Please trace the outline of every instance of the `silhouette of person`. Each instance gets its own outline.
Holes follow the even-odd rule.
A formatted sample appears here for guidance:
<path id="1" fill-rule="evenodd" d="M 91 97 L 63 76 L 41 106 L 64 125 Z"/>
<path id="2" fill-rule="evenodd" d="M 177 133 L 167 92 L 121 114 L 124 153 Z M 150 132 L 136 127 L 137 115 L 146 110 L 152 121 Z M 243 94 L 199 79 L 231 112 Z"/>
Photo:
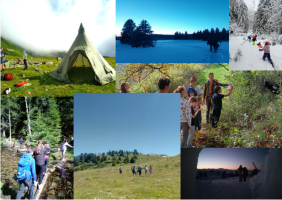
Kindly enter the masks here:
<path id="1" fill-rule="evenodd" d="M 242 182 L 243 173 L 243 169 L 241 164 L 240 166 L 237 170 L 239 175 L 239 182 Z"/>
<path id="2" fill-rule="evenodd" d="M 243 177 L 245 183 L 246 181 L 247 176 L 248 178 L 248 171 L 246 167 L 244 167 L 243 170 Z"/>

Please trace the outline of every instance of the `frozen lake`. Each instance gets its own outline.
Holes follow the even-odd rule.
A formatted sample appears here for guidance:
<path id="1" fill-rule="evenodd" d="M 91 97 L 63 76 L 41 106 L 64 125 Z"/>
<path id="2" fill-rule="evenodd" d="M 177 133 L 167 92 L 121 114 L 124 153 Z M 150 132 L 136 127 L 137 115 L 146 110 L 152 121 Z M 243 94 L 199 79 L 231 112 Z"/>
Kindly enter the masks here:
<path id="1" fill-rule="evenodd" d="M 196 40 L 158 40 L 155 47 L 147 48 L 133 48 L 129 45 L 121 44 L 118 39 L 116 42 L 116 63 L 229 63 L 229 42 L 227 41 L 221 43 L 219 48 L 217 52 L 210 52 L 210 47 L 208 46 L 206 41 Z"/>

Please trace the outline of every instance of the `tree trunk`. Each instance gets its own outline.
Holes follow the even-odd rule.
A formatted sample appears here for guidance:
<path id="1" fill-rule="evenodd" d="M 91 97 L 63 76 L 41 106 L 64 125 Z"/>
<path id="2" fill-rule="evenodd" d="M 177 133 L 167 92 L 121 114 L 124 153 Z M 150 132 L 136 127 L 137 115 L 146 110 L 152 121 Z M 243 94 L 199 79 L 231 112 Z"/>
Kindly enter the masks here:
<path id="1" fill-rule="evenodd" d="M 28 130 L 30 136 L 31 134 L 30 121 L 30 114 L 28 108 L 27 97 L 25 97 L 26 109 L 27 114 L 28 126 Z"/>
<path id="2" fill-rule="evenodd" d="M 2 134 L 4 138 L 5 136 L 5 128 L 3 126 L 3 131 Z M 4 117 L 2 117 L 2 125 L 4 125 Z"/>
<path id="3" fill-rule="evenodd" d="M 10 139 L 10 143 L 11 141 L 11 123 L 10 110 L 10 97 L 9 99 L 9 131 L 10 135 L 9 137 Z"/>

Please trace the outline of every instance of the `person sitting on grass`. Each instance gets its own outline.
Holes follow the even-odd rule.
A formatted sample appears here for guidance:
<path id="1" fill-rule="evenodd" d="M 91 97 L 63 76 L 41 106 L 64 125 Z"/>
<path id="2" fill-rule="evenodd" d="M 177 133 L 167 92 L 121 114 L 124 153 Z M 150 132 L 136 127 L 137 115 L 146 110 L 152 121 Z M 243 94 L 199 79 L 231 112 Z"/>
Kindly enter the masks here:
<path id="1" fill-rule="evenodd" d="M 198 114 L 202 109 L 201 107 L 200 110 L 197 106 L 197 99 L 196 97 L 192 97 L 188 100 L 190 101 L 192 117 L 191 124 L 191 130 L 189 132 L 189 136 L 187 142 L 187 148 L 191 148 L 193 147 L 192 144 L 192 139 L 194 138 L 195 134 L 195 124 L 196 118 Z"/>
<path id="2" fill-rule="evenodd" d="M 155 92 L 158 93 L 167 93 L 167 92 L 170 88 L 170 82 L 172 82 L 168 79 L 164 77 L 163 77 L 159 79 L 158 83 L 159 91 Z"/>
<path id="3" fill-rule="evenodd" d="M 60 149 L 62 153 L 62 160 L 66 159 L 65 158 L 65 153 L 67 149 L 67 145 L 68 146 L 72 148 L 74 148 L 74 147 L 68 144 L 65 138 L 61 144 Z"/>
<path id="4" fill-rule="evenodd" d="M 121 93 L 131 93 L 129 91 L 130 87 L 128 83 L 124 82 L 121 84 Z"/>
<path id="5" fill-rule="evenodd" d="M 180 125 L 182 130 L 183 136 L 181 143 L 181 148 L 184 148 L 185 145 L 188 140 L 189 134 L 189 130 L 191 130 L 191 119 L 192 121 L 191 107 L 190 102 L 186 99 L 183 97 L 187 96 L 187 93 L 184 86 L 179 86 L 175 91 L 174 89 L 174 93 L 180 93 L 180 99 L 181 97 L 180 104 L 180 118 L 181 120 Z"/>
<path id="6" fill-rule="evenodd" d="M 220 94 L 222 91 L 220 86 L 216 86 L 215 89 L 215 93 L 212 99 L 213 109 L 212 114 L 213 112 L 212 127 L 213 128 L 217 128 L 218 122 L 220 118 L 222 106 L 222 99 L 230 95 L 233 89 L 233 85 L 231 88 L 231 89 L 228 94 L 224 95 Z"/>
<path id="7" fill-rule="evenodd" d="M 33 182 L 36 187 L 37 183 L 36 181 L 37 179 L 35 165 L 35 160 L 32 156 L 34 152 L 34 149 L 31 147 L 29 147 L 26 153 L 24 153 L 19 161 L 19 165 L 17 175 L 18 179 L 17 182 L 19 182 L 19 189 L 16 196 L 16 199 L 21 199 L 22 195 L 23 194 L 26 187 L 28 188 L 30 199 L 35 199 L 33 192 Z"/>
<path id="8" fill-rule="evenodd" d="M 201 129 L 202 117 L 201 112 L 200 108 L 201 110 L 201 106 L 200 106 L 203 102 L 202 103 L 202 98 L 199 96 L 195 97 L 197 98 L 197 102 L 198 110 L 199 110 L 198 114 L 195 119 L 195 129 L 196 131 L 200 131 Z"/>
<path id="9" fill-rule="evenodd" d="M 121 175 L 122 173 L 122 167 L 120 165 L 119 171 Z"/>

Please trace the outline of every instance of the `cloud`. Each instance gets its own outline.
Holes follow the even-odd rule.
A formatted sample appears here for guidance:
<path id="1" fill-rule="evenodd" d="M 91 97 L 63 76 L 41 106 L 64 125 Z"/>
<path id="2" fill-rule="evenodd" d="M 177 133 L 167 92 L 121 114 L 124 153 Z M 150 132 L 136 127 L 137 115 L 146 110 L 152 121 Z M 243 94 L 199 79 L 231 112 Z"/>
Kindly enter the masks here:
<path id="1" fill-rule="evenodd" d="M 69 49 L 78 33 L 80 23 L 83 23 L 87 36 L 102 55 L 107 56 L 115 57 L 115 0 L 28 0 L 2 0 L 1 19 L 1 36 L 24 48 L 39 52 L 46 51 L 46 52 L 55 50 L 62 51 L 66 51 Z"/>

